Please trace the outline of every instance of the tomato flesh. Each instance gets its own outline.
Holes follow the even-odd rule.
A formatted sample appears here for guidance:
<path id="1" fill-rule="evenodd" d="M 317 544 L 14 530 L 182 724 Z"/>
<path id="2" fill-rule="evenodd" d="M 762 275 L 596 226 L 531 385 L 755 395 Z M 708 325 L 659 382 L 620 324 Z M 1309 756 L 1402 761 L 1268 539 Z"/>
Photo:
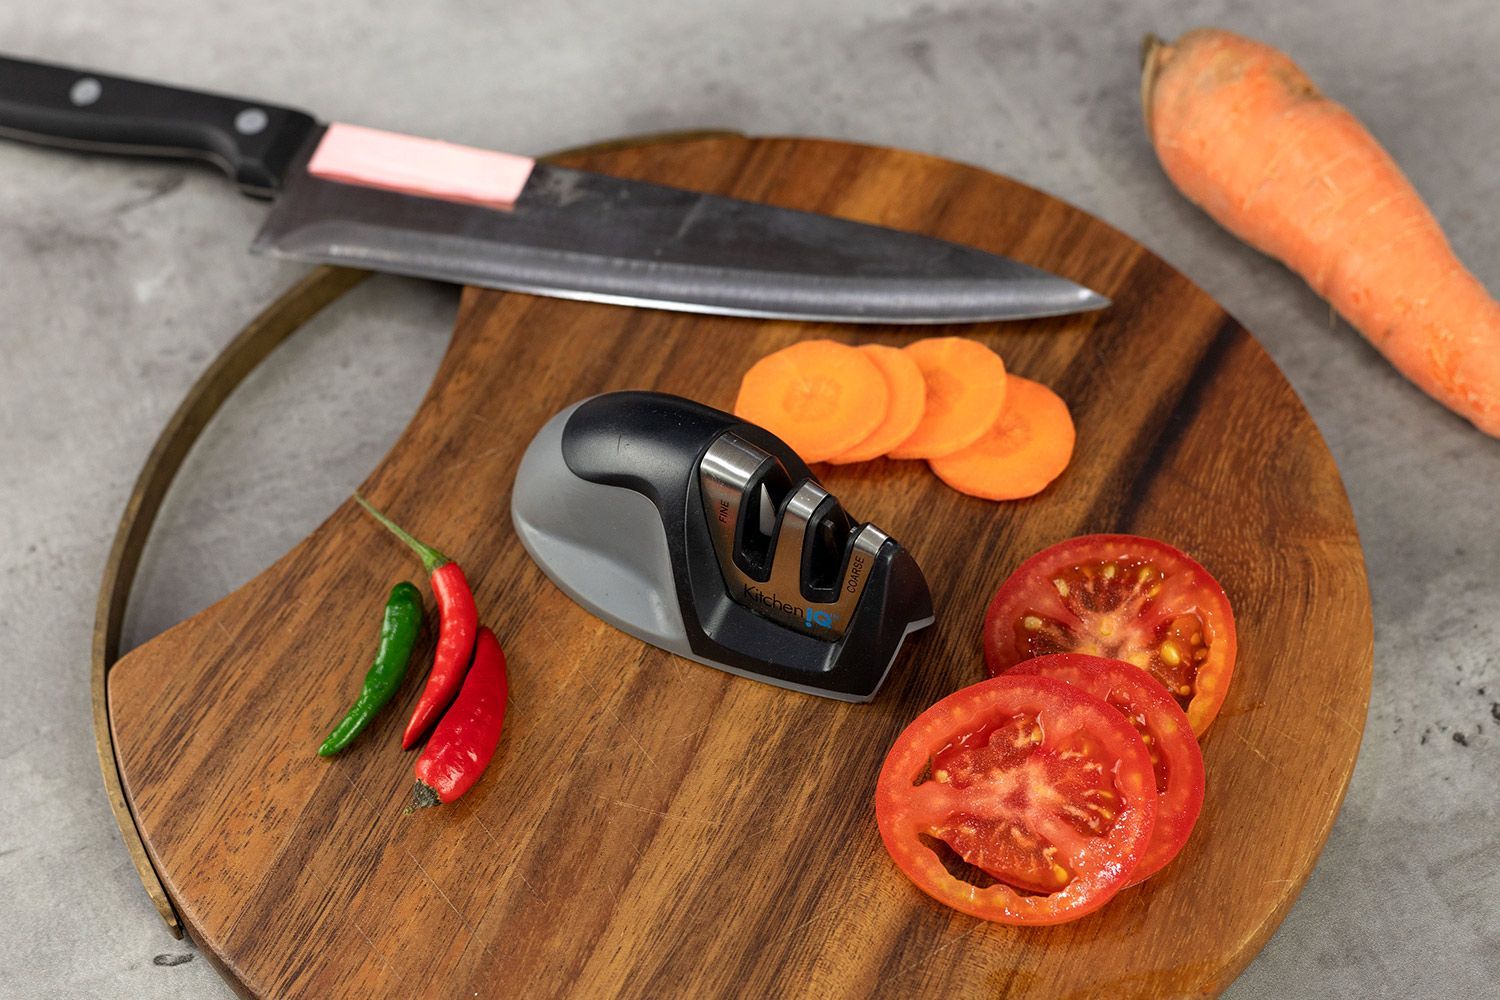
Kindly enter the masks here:
<path id="1" fill-rule="evenodd" d="M 1060 679 L 1101 700 L 1117 710 L 1136 729 L 1150 757 L 1159 802 L 1152 836 L 1130 882 L 1134 885 L 1160 870 L 1176 856 L 1187 841 L 1201 811 L 1205 790 L 1205 773 L 1202 754 L 1184 711 L 1143 670 L 1125 662 L 1077 654 L 1058 654 L 1029 659 L 1011 668 L 1006 675 L 1035 675 Z"/>
<path id="2" fill-rule="evenodd" d="M 1019 888 L 1044 894 L 1063 888 L 1074 877 L 1054 843 L 1029 821 L 1038 809 L 1054 815 L 1079 833 L 1103 836 L 1112 827 L 1121 806 L 1103 762 L 1108 759 L 1093 742 L 1080 734 L 1055 753 L 1036 752 L 1043 741 L 1043 730 L 1035 718 L 1022 714 L 1014 716 L 997 728 L 967 737 L 937 753 L 931 764 L 931 780 L 948 783 L 953 789 L 982 789 L 986 797 L 999 800 L 1002 808 L 998 817 L 964 811 L 935 826 L 933 833 L 969 863 Z"/>
<path id="3" fill-rule="evenodd" d="M 1093 697 L 1051 677 L 1004 676 L 965 688 L 928 709 L 899 737 L 886 760 L 877 786 L 876 811 L 882 837 L 893 859 L 918 886 L 934 898 L 972 915 L 1007 923 L 1046 924 L 1077 918 L 1100 906 L 1126 883 L 1148 844 L 1156 810 L 1155 781 L 1146 747 L 1124 717 Z"/>
<path id="4" fill-rule="evenodd" d="M 1148 672 L 1185 710 L 1196 733 L 1203 733 L 1223 703 L 1234 662 L 1236 643 L 1232 611 L 1222 588 L 1202 566 L 1164 542 L 1129 535 L 1092 535 L 1071 539 L 1047 548 L 1022 564 L 1002 585 L 987 611 L 984 635 L 987 669 L 995 675 L 1026 659 L 1061 653 L 1079 653 L 1124 661 Z"/>

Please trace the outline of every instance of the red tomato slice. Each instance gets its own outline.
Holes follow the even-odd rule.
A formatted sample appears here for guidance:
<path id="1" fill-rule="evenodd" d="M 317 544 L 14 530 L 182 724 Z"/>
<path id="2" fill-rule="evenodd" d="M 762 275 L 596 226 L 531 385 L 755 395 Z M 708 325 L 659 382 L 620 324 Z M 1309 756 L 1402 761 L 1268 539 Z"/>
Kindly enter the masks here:
<path id="1" fill-rule="evenodd" d="M 893 860 L 918 887 L 937 900 L 973 916 L 1009 924 L 1053 925 L 1091 913 L 1126 885 L 1150 839 L 1158 801 L 1149 753 L 1136 731 L 1114 708 L 1053 677 L 1006 675 L 963 688 L 927 709 L 900 735 L 887 756 L 876 786 L 876 816 L 882 839 Z"/>
<path id="2" fill-rule="evenodd" d="M 1041 676 L 1059 679 L 1117 708 L 1138 732 L 1151 758 L 1157 793 L 1157 810 L 1152 836 L 1131 878 L 1130 885 L 1140 883 L 1170 862 L 1185 844 L 1201 811 L 1206 786 L 1203 756 L 1184 712 L 1156 681 L 1140 669 L 1125 662 L 1078 654 L 1053 654 L 1024 661 L 1007 671 L 1006 676 Z"/>
<path id="3" fill-rule="evenodd" d="M 1207 570 L 1183 553 L 1160 541 L 1129 535 L 1087 535 L 1057 543 L 1029 558 L 1002 584 L 987 612 L 984 627 L 985 659 L 990 674 L 997 674 L 1025 659 L 1055 653 L 1073 652 L 1123 660 L 1150 672 L 1184 708 L 1194 732 L 1201 736 L 1219 711 L 1227 692 L 1236 654 L 1235 624 L 1226 594 Z"/>

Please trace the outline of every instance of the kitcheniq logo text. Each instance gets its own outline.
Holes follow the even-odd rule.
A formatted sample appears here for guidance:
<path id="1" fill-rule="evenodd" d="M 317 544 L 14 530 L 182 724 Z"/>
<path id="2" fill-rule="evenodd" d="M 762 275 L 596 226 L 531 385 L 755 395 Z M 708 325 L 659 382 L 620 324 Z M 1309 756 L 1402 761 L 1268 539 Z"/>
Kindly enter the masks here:
<path id="1" fill-rule="evenodd" d="M 826 610 L 808 608 L 783 602 L 773 593 L 768 593 L 753 585 L 745 584 L 743 593 L 745 597 L 766 609 L 800 622 L 805 627 L 810 629 L 819 627 L 827 629 L 831 629 L 837 616 Z"/>

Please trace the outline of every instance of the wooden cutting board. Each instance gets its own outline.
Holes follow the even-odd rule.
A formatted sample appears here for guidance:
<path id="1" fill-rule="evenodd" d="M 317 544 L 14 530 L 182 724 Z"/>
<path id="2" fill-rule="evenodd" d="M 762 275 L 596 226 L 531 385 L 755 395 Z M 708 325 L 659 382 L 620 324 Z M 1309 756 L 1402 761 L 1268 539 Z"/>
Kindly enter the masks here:
<path id="1" fill-rule="evenodd" d="M 1200 289 L 1124 235 L 1050 196 L 984 171 L 912 153 L 823 141 L 718 139 L 615 150 L 574 159 L 575 165 L 911 229 L 999 251 L 1083 282 L 1115 299 L 1109 311 L 1072 318 L 936 329 L 869 328 L 705 317 L 467 290 L 447 356 L 412 424 L 364 485 L 373 502 L 466 565 L 482 612 L 508 649 L 512 696 L 504 739 L 486 778 L 459 804 L 402 816 L 413 777 L 397 738 L 421 684 L 414 681 L 352 750 L 330 762 L 313 751 L 359 687 L 388 587 L 421 568 L 351 501 L 252 583 L 123 657 L 108 679 L 112 726 L 127 794 L 151 857 L 191 935 L 241 992 L 266 997 L 958 997 L 1196 996 L 1217 993 L 1251 958 L 1287 912 L 1322 848 L 1350 777 L 1365 717 L 1371 670 L 1371 612 L 1356 529 L 1330 453 L 1291 389 L 1255 340 Z M 873 704 L 851 705 L 785 691 L 668 656 L 594 620 L 555 589 L 521 550 L 507 516 L 512 475 L 529 437 L 561 406 L 598 391 L 650 387 L 729 407 L 740 375 L 758 356 L 803 337 L 900 344 L 922 334 L 965 334 L 996 348 L 1014 372 L 1049 383 L 1071 404 L 1079 432 L 1074 464 L 1038 499 L 992 504 L 950 492 L 919 461 L 821 469 L 831 492 L 909 546 L 931 581 L 939 623 L 909 643 Z M 929 703 L 981 677 L 980 618 L 996 587 L 1027 554 L 1075 533 L 1127 531 L 1163 538 L 1197 556 L 1226 586 L 1239 620 L 1240 659 L 1224 711 L 1205 739 L 1206 809 L 1184 854 L 1158 876 L 1070 926 L 1022 930 L 983 923 L 929 902 L 887 859 L 870 805 L 879 764 L 897 733 Z"/>

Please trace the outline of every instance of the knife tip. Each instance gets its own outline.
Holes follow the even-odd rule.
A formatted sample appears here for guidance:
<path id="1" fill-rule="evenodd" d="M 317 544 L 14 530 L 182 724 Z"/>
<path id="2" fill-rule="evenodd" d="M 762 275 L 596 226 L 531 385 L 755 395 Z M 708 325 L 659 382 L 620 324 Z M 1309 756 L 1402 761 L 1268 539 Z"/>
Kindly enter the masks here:
<path id="1" fill-rule="evenodd" d="M 1113 304 L 1111 299 L 1080 285 L 1082 292 L 1079 307 L 1081 311 L 1098 311 L 1109 307 Z"/>

